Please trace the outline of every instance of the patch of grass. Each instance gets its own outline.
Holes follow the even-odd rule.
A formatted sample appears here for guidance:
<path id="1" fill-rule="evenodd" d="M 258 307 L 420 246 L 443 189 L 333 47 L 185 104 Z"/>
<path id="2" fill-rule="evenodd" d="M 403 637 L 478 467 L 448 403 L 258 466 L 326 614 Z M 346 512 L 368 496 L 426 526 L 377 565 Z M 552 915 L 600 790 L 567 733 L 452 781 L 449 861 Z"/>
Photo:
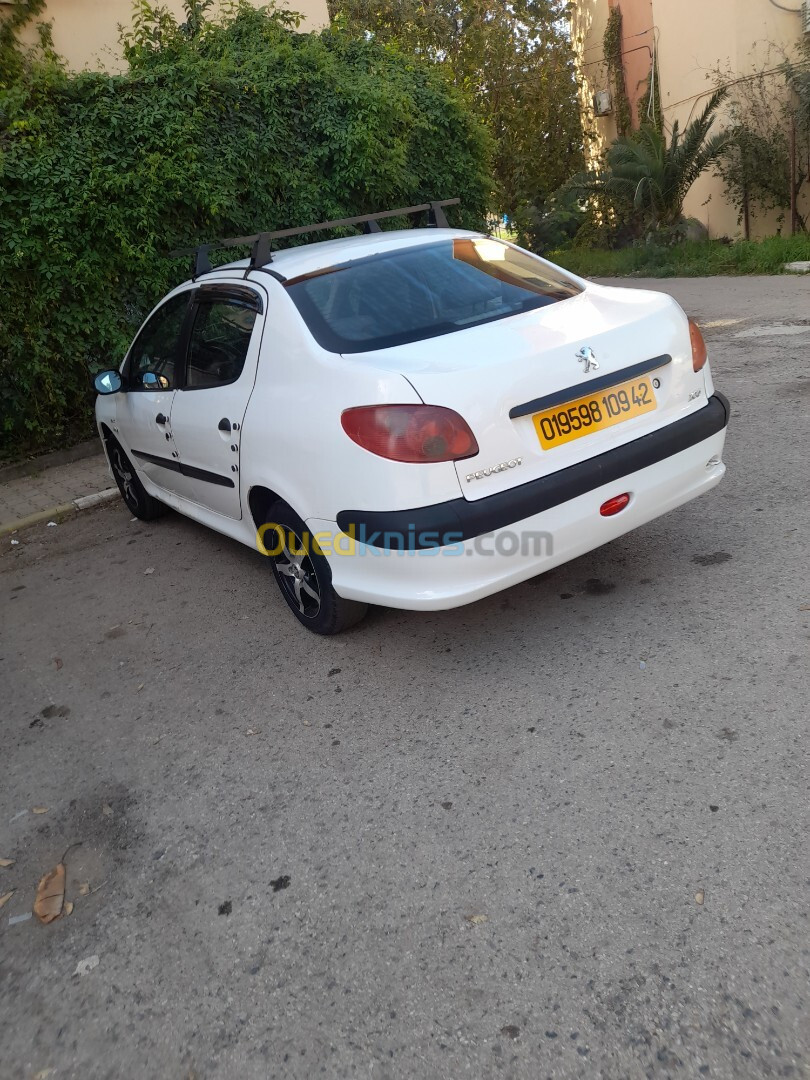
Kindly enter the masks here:
<path id="1" fill-rule="evenodd" d="M 583 277 L 639 276 L 644 277 L 691 277 L 725 275 L 770 275 L 784 273 L 784 263 L 810 260 L 810 235 L 790 237 L 775 236 L 759 241 L 742 241 L 726 244 L 717 241 L 687 242 L 670 247 L 648 245 L 613 251 L 600 249 L 572 248 L 549 253 L 546 257 L 559 265 Z"/>

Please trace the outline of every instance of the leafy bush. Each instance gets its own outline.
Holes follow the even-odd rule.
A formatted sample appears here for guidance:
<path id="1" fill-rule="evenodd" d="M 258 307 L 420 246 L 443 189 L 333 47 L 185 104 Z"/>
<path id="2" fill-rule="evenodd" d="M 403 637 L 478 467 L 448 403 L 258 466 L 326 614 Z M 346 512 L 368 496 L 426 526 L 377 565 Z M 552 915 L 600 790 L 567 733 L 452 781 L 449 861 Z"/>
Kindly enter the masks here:
<path id="1" fill-rule="evenodd" d="M 88 370 L 117 365 L 137 325 L 160 296 L 186 276 L 187 266 L 167 257 L 169 250 L 198 241 L 340 217 L 439 198 L 461 197 L 458 225 L 481 227 L 492 182 L 488 171 L 489 139 L 439 70 L 388 47 L 338 34 L 300 35 L 286 29 L 284 17 L 241 5 L 220 25 L 203 20 L 204 3 L 188 1 L 184 26 L 140 0 L 135 30 L 125 42 L 129 71 L 120 77 L 91 72 L 69 77 L 46 56 L 26 60 L 20 78 L 0 89 L 0 271 L 4 285 L 0 301 L 0 457 L 62 444 L 91 430 Z"/>
<path id="2" fill-rule="evenodd" d="M 564 187 L 548 198 L 542 206 L 520 206 L 514 216 L 514 220 L 518 241 L 523 246 L 540 254 L 566 247 L 574 240 L 584 223 L 586 215 L 576 194 L 570 189 Z"/>
<path id="3" fill-rule="evenodd" d="M 674 122 L 670 139 L 653 123 L 644 123 L 636 133 L 613 140 L 605 155 L 605 167 L 601 172 L 580 174 L 569 182 L 570 190 L 590 200 L 596 209 L 596 220 L 618 229 L 628 226 L 637 235 L 667 243 L 678 242 L 685 198 L 693 184 L 704 171 L 716 162 L 727 146 L 728 133 L 711 134 L 717 111 L 727 96 L 727 89 L 717 89 L 711 97 L 702 112 L 681 131 L 678 121 Z"/>

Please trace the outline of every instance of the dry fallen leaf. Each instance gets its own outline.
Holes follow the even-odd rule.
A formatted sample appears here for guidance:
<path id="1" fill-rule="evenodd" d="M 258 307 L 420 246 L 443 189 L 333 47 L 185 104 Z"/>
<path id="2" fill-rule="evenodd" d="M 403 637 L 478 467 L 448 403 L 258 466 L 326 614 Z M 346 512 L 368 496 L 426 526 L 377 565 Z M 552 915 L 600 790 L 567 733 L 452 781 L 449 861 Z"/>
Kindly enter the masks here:
<path id="1" fill-rule="evenodd" d="M 704 890 L 699 890 L 695 895 L 695 902 L 699 905 L 704 905 Z"/>
<path id="2" fill-rule="evenodd" d="M 154 573 L 154 567 L 149 567 L 151 568 L 147 568 L 144 572 L 144 575 L 150 575 Z"/>
<path id="3" fill-rule="evenodd" d="M 48 812 L 48 808 L 41 806 L 37 806 L 32 808 L 32 812 L 37 815 L 41 815 Z"/>
<path id="4" fill-rule="evenodd" d="M 248 736 L 252 736 L 261 734 L 260 730 L 255 730 L 251 728 L 250 728 L 246 730 L 245 734 Z"/>
<path id="5" fill-rule="evenodd" d="M 473 925 L 480 925 L 488 921 L 488 916 L 484 914 L 472 914 L 470 915 L 465 915 L 464 917 L 466 921 Z"/>
<path id="6" fill-rule="evenodd" d="M 14 894 L 15 890 L 11 890 L 0 897 L 0 908 L 2 908 L 11 898 Z"/>
<path id="7" fill-rule="evenodd" d="M 52 1076 L 55 1072 L 55 1068 L 45 1068 L 34 1074 L 32 1080 L 47 1080 L 48 1077 Z"/>
<path id="8" fill-rule="evenodd" d="M 86 882 L 79 885 L 79 895 L 86 896 L 90 894 L 91 888 L 89 883 Z"/>
<path id="9" fill-rule="evenodd" d="M 11 859 L 0 858 L 0 868 L 7 868 L 14 865 L 15 860 Z"/>
<path id="10" fill-rule="evenodd" d="M 61 862 L 40 879 L 33 911 L 42 923 L 47 924 L 60 917 L 63 913 L 65 882 L 65 864 Z"/>
<path id="11" fill-rule="evenodd" d="M 71 915 L 74 909 L 74 903 L 70 901 L 66 901 L 64 905 L 64 915 Z"/>
<path id="12" fill-rule="evenodd" d="M 107 817 L 112 816 L 114 812 L 111 806 L 105 803 L 102 807 L 102 814 Z"/>
<path id="13" fill-rule="evenodd" d="M 63 668 L 63 663 L 62 659 L 58 657 L 54 659 L 55 666 L 57 671 L 61 670 L 62 666 Z"/>

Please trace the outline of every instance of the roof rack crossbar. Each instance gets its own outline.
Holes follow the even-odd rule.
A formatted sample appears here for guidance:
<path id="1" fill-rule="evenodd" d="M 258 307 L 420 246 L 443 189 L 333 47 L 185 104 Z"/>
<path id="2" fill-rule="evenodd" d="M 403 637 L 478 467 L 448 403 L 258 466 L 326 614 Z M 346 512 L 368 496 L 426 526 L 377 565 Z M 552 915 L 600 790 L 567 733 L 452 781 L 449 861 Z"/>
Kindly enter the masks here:
<path id="1" fill-rule="evenodd" d="M 364 232 L 380 232 L 379 221 L 397 217 L 413 216 L 427 212 L 429 227 L 444 228 L 449 226 L 443 208 L 460 204 L 460 198 L 454 198 L 331 221 L 210 242 L 191 248 L 177 250 L 170 253 L 170 257 L 193 256 L 193 279 L 211 271 L 209 251 L 244 246 L 251 246 L 250 270 L 266 265 L 272 261 L 272 241 L 321 231 L 362 225 Z"/>

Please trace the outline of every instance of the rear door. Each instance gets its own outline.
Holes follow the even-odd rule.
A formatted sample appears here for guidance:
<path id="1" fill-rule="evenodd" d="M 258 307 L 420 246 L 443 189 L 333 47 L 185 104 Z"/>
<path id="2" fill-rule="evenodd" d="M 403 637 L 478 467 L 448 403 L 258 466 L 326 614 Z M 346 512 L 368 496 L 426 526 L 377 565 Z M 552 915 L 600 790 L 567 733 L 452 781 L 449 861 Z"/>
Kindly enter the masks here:
<path id="1" fill-rule="evenodd" d="M 255 381 L 264 317 L 264 295 L 256 288 L 246 285 L 210 283 L 199 287 L 195 292 L 183 374 L 171 408 L 171 433 L 180 458 L 182 471 L 192 484 L 190 498 L 201 506 L 228 517 L 238 519 L 242 516 L 239 475 L 242 422 Z"/>

